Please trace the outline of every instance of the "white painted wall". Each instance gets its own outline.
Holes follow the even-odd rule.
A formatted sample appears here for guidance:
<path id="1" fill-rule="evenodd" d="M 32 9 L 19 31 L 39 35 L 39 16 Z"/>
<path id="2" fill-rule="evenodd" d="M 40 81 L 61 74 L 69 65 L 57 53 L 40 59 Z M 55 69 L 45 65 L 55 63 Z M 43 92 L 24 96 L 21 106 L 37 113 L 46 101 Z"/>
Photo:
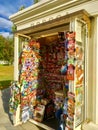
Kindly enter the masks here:
<path id="1" fill-rule="evenodd" d="M 93 92 L 95 96 L 94 95 L 95 100 L 94 98 L 95 102 L 95 112 L 94 110 L 95 114 L 95 123 L 98 124 L 98 15 L 96 18 L 96 25 L 95 36 L 96 34 L 95 42 L 95 46 L 96 50 L 95 57 L 94 56 L 96 63 L 94 66 L 96 67 L 95 80 L 96 85 L 95 86 L 95 90 Z M 93 81 L 94 83 L 94 78 Z"/>
<path id="2" fill-rule="evenodd" d="M 18 71 L 19 73 L 18 66 L 18 59 L 19 59 L 18 55 L 19 51 L 18 53 L 19 49 L 18 51 L 19 40 L 19 36 L 17 35 L 15 35 L 14 38 L 14 80 L 17 81 L 18 81 Z"/>
<path id="3" fill-rule="evenodd" d="M 91 21 L 91 36 L 89 37 L 88 48 L 88 77 L 87 92 L 87 119 L 89 119 L 89 120 L 94 122 L 92 123 L 98 124 L 98 17 L 96 16 L 92 18 Z"/>

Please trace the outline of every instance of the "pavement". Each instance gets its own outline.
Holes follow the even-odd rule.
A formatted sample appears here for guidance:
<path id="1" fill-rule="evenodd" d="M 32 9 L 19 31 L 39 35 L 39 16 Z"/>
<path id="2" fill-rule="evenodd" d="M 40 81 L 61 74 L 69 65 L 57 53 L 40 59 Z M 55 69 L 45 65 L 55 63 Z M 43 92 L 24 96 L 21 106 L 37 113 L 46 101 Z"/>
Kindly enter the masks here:
<path id="1" fill-rule="evenodd" d="M 30 122 L 29 121 L 23 124 L 16 126 L 13 125 L 10 119 L 9 112 L 9 106 L 8 108 L 9 105 L 10 91 L 9 87 L 8 89 L 2 90 L 0 90 L 0 130 L 44 130 L 42 128 L 38 127 L 32 123 Z"/>

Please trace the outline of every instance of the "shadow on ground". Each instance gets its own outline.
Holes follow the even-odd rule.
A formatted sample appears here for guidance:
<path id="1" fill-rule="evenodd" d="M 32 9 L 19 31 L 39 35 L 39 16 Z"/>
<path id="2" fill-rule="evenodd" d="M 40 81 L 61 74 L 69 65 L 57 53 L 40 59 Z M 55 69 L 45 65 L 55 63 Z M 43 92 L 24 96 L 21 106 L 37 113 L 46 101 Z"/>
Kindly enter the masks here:
<path id="1" fill-rule="evenodd" d="M 0 92 L 2 93 L 2 97 L 0 98 L 2 98 L 3 108 L 5 112 L 5 114 L 6 112 L 8 116 L 10 121 L 11 121 L 12 124 L 12 122 L 11 117 L 9 113 L 9 106 L 10 92 L 10 88 L 6 88 L 8 89 L 4 89 Z"/>
<path id="2" fill-rule="evenodd" d="M 10 88 L 8 88 L 3 90 L 2 91 L 2 96 L 3 106 L 5 113 L 9 114 L 9 105 L 10 93 Z"/>

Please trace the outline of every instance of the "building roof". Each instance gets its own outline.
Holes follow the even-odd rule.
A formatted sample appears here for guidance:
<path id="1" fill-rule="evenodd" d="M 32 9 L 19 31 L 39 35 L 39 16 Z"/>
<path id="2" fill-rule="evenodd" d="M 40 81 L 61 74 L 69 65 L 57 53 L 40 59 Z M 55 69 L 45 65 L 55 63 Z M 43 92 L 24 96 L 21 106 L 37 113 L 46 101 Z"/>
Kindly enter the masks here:
<path id="1" fill-rule="evenodd" d="M 53 26 L 61 26 L 62 24 L 67 23 L 66 21 L 68 21 L 72 16 L 77 15 L 82 11 L 81 13 L 84 13 L 84 10 L 89 13 L 90 16 L 98 15 L 98 0 L 41 0 L 41 1 L 27 8 L 22 10 L 22 11 L 17 12 L 17 13 L 10 16 L 11 21 L 17 26 L 17 33 L 20 33 L 30 35 L 34 33 L 35 36 L 38 31 L 39 31 L 40 34 L 43 29 L 44 32 L 47 28 L 49 31 L 49 27 L 50 29 L 52 28 L 53 30 Z M 59 25 L 56 24 L 58 24 L 57 21 L 59 20 L 62 22 L 60 23 L 59 21 Z M 65 21 L 62 20 L 64 18 Z"/>

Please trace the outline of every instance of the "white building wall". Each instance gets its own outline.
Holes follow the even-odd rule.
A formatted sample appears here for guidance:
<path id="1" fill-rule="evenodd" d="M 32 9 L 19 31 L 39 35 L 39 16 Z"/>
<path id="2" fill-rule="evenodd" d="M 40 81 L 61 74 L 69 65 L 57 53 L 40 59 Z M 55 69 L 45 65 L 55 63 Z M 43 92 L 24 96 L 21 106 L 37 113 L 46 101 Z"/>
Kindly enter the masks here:
<path id="1" fill-rule="evenodd" d="M 19 41 L 19 37 L 20 36 L 16 35 L 14 37 L 14 80 L 17 81 L 18 81 L 18 76 L 19 76 L 18 72 L 19 74 L 18 65 L 19 61 L 18 63 L 19 56 L 18 58 L 19 55 L 18 52 L 19 54 L 18 49 Z"/>
<path id="2" fill-rule="evenodd" d="M 94 33 L 96 37 L 95 38 L 95 51 L 96 49 L 95 57 L 94 57 L 96 62 L 94 66 L 95 68 L 96 66 L 95 80 L 93 79 L 93 83 L 95 81 L 96 85 L 95 86 L 95 91 L 93 91 L 93 93 L 95 96 L 94 95 L 95 100 L 94 98 L 95 102 L 95 105 L 96 103 L 95 108 L 95 123 L 98 124 L 98 15 L 96 18 L 96 29 Z"/>
<path id="3" fill-rule="evenodd" d="M 88 46 L 88 83 L 87 88 L 88 86 L 87 90 L 88 88 L 88 96 L 87 101 L 88 105 L 87 112 L 87 116 L 89 120 L 95 122 L 93 123 L 98 124 L 98 17 L 96 16 L 92 18 L 91 21 L 91 35 L 89 39 Z"/>

